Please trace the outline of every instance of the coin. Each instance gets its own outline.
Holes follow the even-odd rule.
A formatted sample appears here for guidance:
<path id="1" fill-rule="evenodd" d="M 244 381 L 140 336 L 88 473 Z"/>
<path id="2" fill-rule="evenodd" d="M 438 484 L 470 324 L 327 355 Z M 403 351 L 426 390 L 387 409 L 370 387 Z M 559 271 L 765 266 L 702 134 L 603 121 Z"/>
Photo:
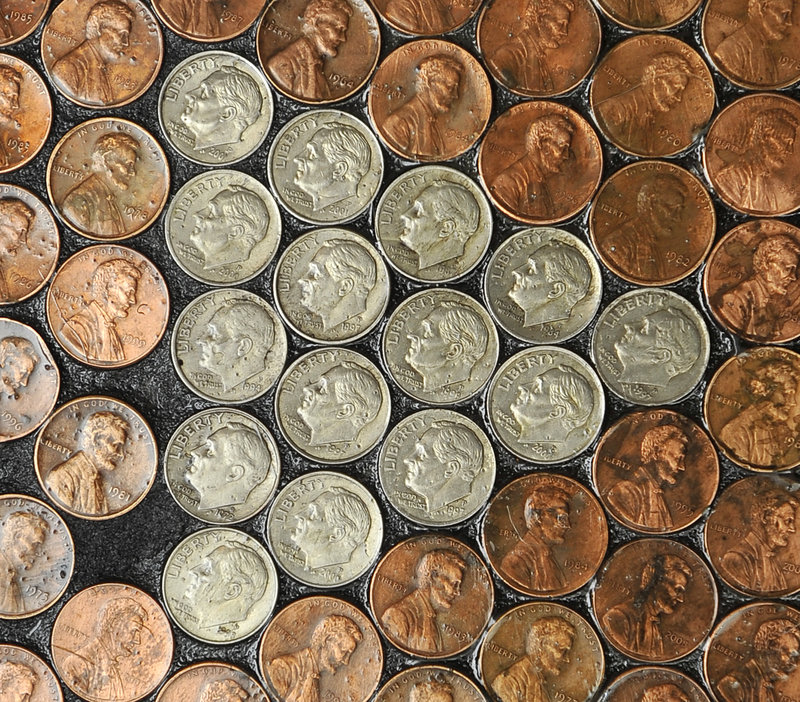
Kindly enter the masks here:
<path id="1" fill-rule="evenodd" d="M 376 500 L 363 485 L 350 476 L 329 472 L 309 472 L 297 478 L 285 486 L 276 497 L 270 510 L 265 531 L 269 546 L 279 565 L 291 576 L 304 584 L 316 587 L 338 587 L 357 579 L 366 572 L 377 558 L 383 540 L 383 520 Z"/>
<path id="2" fill-rule="evenodd" d="M 453 669 L 435 665 L 425 665 L 403 670 L 388 680 L 376 695 L 375 702 L 434 702 L 434 700 L 450 700 L 454 702 L 485 702 L 484 694 L 471 679 Z"/>
<path id="3" fill-rule="evenodd" d="M 608 685 L 599 698 L 599 702 L 611 702 L 615 700 L 629 700 L 637 702 L 654 702 L 661 700 L 672 702 L 710 702 L 705 692 L 694 680 L 682 673 L 672 669 L 660 667 L 639 667 L 624 672 Z"/>
<path id="4" fill-rule="evenodd" d="M 57 678 L 49 666 L 39 657 L 26 649 L 8 644 L 0 644 L 0 678 L 8 682 L 11 693 L 21 695 L 20 699 L 26 702 L 63 702 L 63 694 Z"/>
<path id="5" fill-rule="evenodd" d="M 382 445 L 378 463 L 379 479 L 384 492 L 390 503 L 401 514 L 414 522 L 427 526 L 450 526 L 470 518 L 486 504 L 495 481 L 496 461 L 492 445 L 480 426 L 464 415 L 445 409 L 427 409 L 404 417 L 391 430 Z"/>
<path id="6" fill-rule="evenodd" d="M 198 42 L 218 42 L 234 38 L 245 32 L 255 21 L 263 9 L 266 0 L 228 0 L 224 2 L 195 2 L 191 0 L 154 0 L 153 8 L 159 17 L 169 29 L 183 37 Z"/>
<path id="7" fill-rule="evenodd" d="M 227 524 L 245 521 L 260 512 L 274 495 L 280 475 L 281 461 L 277 445 L 269 430 L 255 417 L 236 409 L 212 408 L 197 413 L 185 420 L 173 433 L 166 448 L 163 462 L 167 486 L 174 499 L 186 512 L 203 521 L 213 524 Z"/>
<path id="8" fill-rule="evenodd" d="M 193 664 L 181 669 L 168 679 L 157 695 L 155 702 L 184 702 L 191 699 L 205 702 L 269 702 L 265 692 L 255 679 L 242 670 L 228 663 L 207 661 Z"/>
<path id="9" fill-rule="evenodd" d="M 601 0 L 598 5 L 603 12 L 615 22 L 627 28 L 639 31 L 644 30 L 659 30 L 668 29 L 688 19 L 699 7 L 701 0 L 668 0 L 664 1 L 640 0 L 629 2 L 622 0 Z"/>
<path id="10" fill-rule="evenodd" d="M 35 31 L 47 12 L 49 5 L 49 0 L 7 0 L 4 4 L 4 10 L 0 19 L 0 47 L 6 47 L 21 41 Z"/>
<path id="11" fill-rule="evenodd" d="M 395 29 L 405 34 L 419 36 L 437 36 L 454 30 L 466 23 L 474 14 L 481 4 L 480 0 L 467 0 L 463 2 L 451 3 L 441 0 L 427 0 L 423 2 L 419 0 L 376 0 L 375 5 L 383 20 Z"/>

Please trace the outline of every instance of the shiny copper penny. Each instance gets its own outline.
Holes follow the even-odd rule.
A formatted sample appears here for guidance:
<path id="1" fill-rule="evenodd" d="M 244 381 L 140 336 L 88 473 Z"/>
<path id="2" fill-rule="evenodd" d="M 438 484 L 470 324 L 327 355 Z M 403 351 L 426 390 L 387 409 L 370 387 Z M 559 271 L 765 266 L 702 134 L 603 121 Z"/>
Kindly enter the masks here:
<path id="1" fill-rule="evenodd" d="M 0 646 L 0 679 L 10 683 L 11 697 L 7 698 L 14 702 L 16 693 L 22 696 L 17 698 L 25 702 L 63 702 L 63 695 L 59 682 L 51 668 L 39 657 L 26 649 L 13 645 L 5 644 Z"/>
<path id="2" fill-rule="evenodd" d="M 50 0 L 6 0 L 3 4 L 2 16 L 0 16 L 0 47 L 6 47 L 21 41 L 32 33 L 42 21 L 49 7 Z"/>
<path id="3" fill-rule="evenodd" d="M 566 220 L 578 213 L 591 199 L 600 182 L 602 171 L 602 151 L 599 139 L 587 121 L 575 111 L 561 104 L 548 101 L 531 101 L 515 105 L 494 121 L 481 145 L 478 160 L 480 177 L 489 196 L 499 209 L 514 219 L 531 224 L 547 224 Z"/>
<path id="4" fill-rule="evenodd" d="M 614 702 L 618 700 L 629 700 L 633 702 L 710 702 L 706 692 L 693 680 L 679 671 L 667 668 L 651 666 L 631 669 L 623 673 L 607 686 L 599 698 L 599 702 Z"/>
<path id="5" fill-rule="evenodd" d="M 156 702 L 185 702 L 190 699 L 200 702 L 267 702 L 268 698 L 260 684 L 251 676 L 244 671 L 228 663 L 208 661 L 193 664 L 180 670 L 168 679 L 157 695 Z"/>
<path id="6" fill-rule="evenodd" d="M 637 285 L 666 285 L 685 278 L 698 268 L 710 250 L 715 236 L 716 217 L 711 197 L 699 179 L 687 170 L 667 162 L 642 161 L 623 167 L 603 183 L 593 203 L 589 221 L 590 234 L 595 248 L 604 264 L 618 276 Z"/>
<path id="7" fill-rule="evenodd" d="M 465 24 L 474 14 L 481 4 L 481 0 L 462 0 L 458 2 L 451 2 L 447 0 L 376 0 L 374 3 L 383 20 L 396 29 L 406 34 L 418 36 L 435 36 L 449 32 Z"/>
<path id="8" fill-rule="evenodd" d="M 524 594 L 536 597 L 558 597 L 578 589 L 587 583 L 600 566 L 605 554 L 608 541 L 608 527 L 602 508 L 593 495 L 578 482 L 565 476 L 539 472 L 516 479 L 504 487 L 492 500 L 482 527 L 483 546 L 493 569 L 505 583 Z"/>
<path id="9" fill-rule="evenodd" d="M 622 150 L 639 156 L 660 157 L 677 154 L 690 146 L 701 133 L 710 119 L 715 105 L 715 92 L 710 71 L 698 53 L 688 45 L 673 37 L 659 34 L 634 36 L 618 44 L 608 52 L 595 71 L 590 92 L 590 102 L 597 124 L 606 137 Z"/>
<path id="10" fill-rule="evenodd" d="M 200 42 L 218 42 L 230 39 L 243 33 L 255 22 L 262 10 L 266 0 L 208 0 L 204 1 L 190 0 L 153 0 L 153 8 L 158 16 L 170 30 L 185 38 Z"/>
<path id="11" fill-rule="evenodd" d="M 371 82 L 368 101 L 370 119 L 379 136 L 390 149 L 402 157 L 416 161 L 443 161 L 451 159 L 470 149 L 487 127 L 491 110 L 491 86 L 483 68 L 474 57 L 459 46 L 439 39 L 429 39 L 409 43 L 396 50 L 383 60 Z"/>
<path id="12" fill-rule="evenodd" d="M 134 702 L 154 691 L 166 676 L 172 662 L 173 650 L 173 636 L 165 613 L 152 597 L 136 587 L 115 583 L 103 583 L 80 591 L 63 606 L 53 625 L 51 640 L 51 655 L 57 674 L 70 690 L 89 702 Z"/>
<path id="13" fill-rule="evenodd" d="M 494 599 L 492 580 L 485 564 L 473 550 L 462 542 L 449 536 L 433 534 L 413 537 L 393 547 L 376 566 L 370 584 L 370 608 L 383 634 L 393 645 L 412 656 L 428 659 L 446 658 L 462 652 L 475 643 L 489 622 Z"/>
<path id="14" fill-rule="evenodd" d="M 485 702 L 484 694 L 472 680 L 455 670 L 438 665 L 426 665 L 403 670 L 386 682 L 376 696 L 375 702 Z"/>
<path id="15" fill-rule="evenodd" d="M 690 17 L 701 4 L 701 0 L 598 0 L 598 5 L 603 12 L 615 22 L 627 28 L 640 31 L 645 30 L 661 30 L 669 28 L 678 24 Z"/>
<path id="16" fill-rule="evenodd" d="M 676 412 L 663 409 L 651 409 L 626 415 L 604 433 L 593 457 L 593 482 L 604 506 L 616 520 L 636 531 L 655 534 L 666 534 L 681 530 L 698 520 L 714 499 L 719 481 L 719 464 L 716 452 L 708 435 L 692 420 Z"/>

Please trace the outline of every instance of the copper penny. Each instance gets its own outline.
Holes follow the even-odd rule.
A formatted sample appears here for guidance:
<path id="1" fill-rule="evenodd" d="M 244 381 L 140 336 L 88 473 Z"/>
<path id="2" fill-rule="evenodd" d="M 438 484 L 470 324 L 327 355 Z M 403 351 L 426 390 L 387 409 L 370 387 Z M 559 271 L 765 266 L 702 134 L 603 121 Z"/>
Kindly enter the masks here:
<path id="1" fill-rule="evenodd" d="M 0 16 L 0 47 L 5 47 L 17 43 L 31 34 L 38 26 L 46 15 L 51 0 L 6 0 L 3 4 L 3 10 Z"/>
<path id="2" fill-rule="evenodd" d="M 376 566 L 370 584 L 370 608 L 383 634 L 390 643 L 410 655 L 427 659 L 445 658 L 458 654 L 474 644 L 488 624 L 494 600 L 492 580 L 485 564 L 473 550 L 462 542 L 449 536 L 433 534 L 413 537 L 393 547 Z"/>
<path id="3" fill-rule="evenodd" d="M 449 32 L 465 24 L 474 14 L 481 4 L 481 0 L 376 0 L 374 4 L 381 16 L 388 24 L 402 33 L 418 36 L 435 36 Z"/>
<path id="4" fill-rule="evenodd" d="M 654 409 L 635 412 L 624 417 L 605 432 L 593 457 L 593 482 L 604 506 L 617 521 L 638 532 L 661 534 L 673 533 L 685 528 L 698 520 L 714 499 L 719 481 L 719 464 L 716 452 L 708 435 L 689 418 L 670 410 Z"/>
<path id="5" fill-rule="evenodd" d="M 63 702 L 63 694 L 57 678 L 52 670 L 41 658 L 29 651 L 18 646 L 6 644 L 0 644 L 0 678 L 12 694 L 8 699 L 12 702 L 16 699 L 25 702 Z"/>
<path id="6" fill-rule="evenodd" d="M 390 149 L 402 157 L 416 161 L 443 161 L 452 159 L 470 149 L 485 130 L 489 120 L 492 104 L 490 83 L 482 67 L 474 57 L 459 46 L 439 39 L 429 39 L 409 43 L 392 52 L 381 64 L 371 82 L 368 101 L 370 119 L 379 136 Z"/>
<path id="7" fill-rule="evenodd" d="M 180 670 L 168 679 L 157 695 L 156 702 L 184 702 L 189 699 L 199 702 L 269 702 L 266 693 L 258 682 L 244 671 L 228 663 L 208 661 L 193 664 Z"/>
<path id="8" fill-rule="evenodd" d="M 200 2 L 196 0 L 153 0 L 153 8 L 158 16 L 170 30 L 185 38 L 200 42 L 218 42 L 230 39 L 243 33 L 255 22 L 262 10 L 266 0 L 208 0 Z"/>
<path id="9" fill-rule="evenodd" d="M 617 700 L 629 700 L 633 702 L 710 702 L 705 692 L 694 680 L 676 670 L 654 666 L 635 668 L 624 672 L 608 685 L 600 697 L 598 702 L 613 702 Z"/>
<path id="10" fill-rule="evenodd" d="M 622 150 L 639 156 L 660 157 L 677 154 L 690 146 L 700 135 L 711 117 L 715 104 L 715 92 L 710 71 L 698 53 L 688 45 L 673 37 L 661 34 L 634 36 L 618 44 L 608 52 L 595 71 L 590 92 L 590 104 L 599 128 L 609 140 Z"/>
<path id="11" fill-rule="evenodd" d="M 608 527 L 602 508 L 593 495 L 577 481 L 564 476 L 538 472 L 517 479 L 504 487 L 492 500 L 482 527 L 483 546 L 493 569 L 504 582 L 524 594 L 536 597 L 558 597 L 583 587 L 599 568 L 605 555 L 608 541 Z"/>
<path id="12" fill-rule="evenodd" d="M 613 646 L 632 659 L 658 663 L 676 660 L 690 653 L 700 645 L 711 629 L 717 612 L 717 592 L 713 577 L 707 565 L 690 549 L 679 542 L 666 539 L 650 538 L 627 543 L 616 551 L 606 562 L 599 574 L 592 595 L 594 614 L 603 635 Z"/>
<path id="13" fill-rule="evenodd" d="M 77 360 L 99 368 L 120 368 L 139 361 L 153 350 L 165 332 L 169 314 L 169 296 L 165 280 L 151 261 L 133 249 L 112 245 L 96 245 L 79 250 L 60 267 L 48 291 L 46 310 L 49 327 L 61 346 Z"/>
<path id="14" fill-rule="evenodd" d="M 603 12 L 615 22 L 627 28 L 640 31 L 645 30 L 663 30 L 674 26 L 689 18 L 701 4 L 701 0 L 598 0 L 598 5 Z"/>
<path id="15" fill-rule="evenodd" d="M 548 101 L 531 101 L 515 105 L 494 121 L 481 145 L 478 160 L 480 176 L 487 193 L 498 208 L 513 219 L 532 224 L 549 224 L 569 219 L 589 203 L 600 182 L 602 171 L 602 151 L 599 139 L 587 121 L 575 111 L 561 104 Z"/>
<path id="16" fill-rule="evenodd" d="M 165 613 L 152 597 L 136 587 L 115 583 L 103 583 L 81 590 L 65 604 L 54 621 L 51 638 L 51 656 L 58 675 L 71 691 L 89 702 L 134 702 L 154 691 L 166 676 L 173 657 L 173 636 Z"/>
<path id="17" fill-rule="evenodd" d="M 128 512 L 143 500 L 155 480 L 158 456 L 155 438 L 145 419 L 131 406 L 114 398 L 102 396 L 87 396 L 72 400 L 56 410 L 37 437 L 34 449 L 34 464 L 38 481 L 49 498 L 61 509 L 74 516 L 96 520 L 112 518 Z"/>
<path id="18" fill-rule="evenodd" d="M 687 170 L 667 162 L 642 161 L 625 166 L 603 183 L 594 201 L 590 215 L 589 228 L 593 244 L 604 264 L 614 273 L 629 282 L 639 285 L 667 285 L 687 277 L 701 265 L 714 241 L 716 218 L 711 197 L 699 179 Z"/>
<path id="19" fill-rule="evenodd" d="M 375 702 L 485 702 L 484 694 L 472 680 L 455 670 L 438 665 L 426 665 L 403 670 L 386 682 L 376 696 Z"/>

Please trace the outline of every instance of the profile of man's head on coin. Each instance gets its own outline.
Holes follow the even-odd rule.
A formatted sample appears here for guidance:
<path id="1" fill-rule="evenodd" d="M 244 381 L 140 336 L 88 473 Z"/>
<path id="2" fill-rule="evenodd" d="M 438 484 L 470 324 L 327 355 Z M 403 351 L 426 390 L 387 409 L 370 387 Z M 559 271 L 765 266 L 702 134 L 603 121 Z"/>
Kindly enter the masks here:
<path id="1" fill-rule="evenodd" d="M 213 680 L 205 685 L 202 689 L 198 702 L 248 702 L 251 698 L 250 694 L 241 685 L 231 678 L 227 678 L 219 680 Z"/>
<path id="2" fill-rule="evenodd" d="M 455 697 L 452 686 L 443 680 L 439 680 L 433 677 L 417 683 L 412 686 L 408 698 L 408 702 L 454 702 Z"/>
<path id="3" fill-rule="evenodd" d="M 39 680 L 39 676 L 28 666 L 20 662 L 11 660 L 2 660 L 0 664 L 0 702 L 30 702 Z"/>
<path id="4" fill-rule="evenodd" d="M 28 237 L 36 216 L 34 211 L 26 204 L 17 198 L 1 198 L 0 203 L 0 301 L 7 299 L 7 291 L 8 283 L 4 270 L 11 265 L 10 258 L 14 256 L 19 250 L 28 248 Z"/>
<path id="5" fill-rule="evenodd" d="M 18 113 L 20 105 L 20 93 L 23 82 L 23 77 L 21 73 L 11 66 L 3 65 L 0 68 L 0 126 L 5 127 L 10 126 L 15 128 L 19 128 L 15 115 Z M 5 150 L 5 144 L 2 149 Z"/>
<path id="6" fill-rule="evenodd" d="M 30 570 L 42 554 L 41 549 L 45 542 L 50 531 L 48 524 L 42 517 L 29 511 L 19 510 L 11 513 L 3 522 L 0 533 L 0 615 L 10 615 L 23 614 L 27 611 L 26 598 L 31 594 L 25 582 L 25 572 Z"/>
<path id="7" fill-rule="evenodd" d="M 677 685 L 673 683 L 662 683 L 648 686 L 642 693 L 637 702 L 690 702 L 690 697 Z"/>
<path id="8" fill-rule="evenodd" d="M 13 400 L 19 399 L 20 395 L 24 393 L 29 381 L 39 362 L 40 358 L 32 342 L 22 337 L 11 336 L 0 339 L 0 401 L 7 397 Z"/>

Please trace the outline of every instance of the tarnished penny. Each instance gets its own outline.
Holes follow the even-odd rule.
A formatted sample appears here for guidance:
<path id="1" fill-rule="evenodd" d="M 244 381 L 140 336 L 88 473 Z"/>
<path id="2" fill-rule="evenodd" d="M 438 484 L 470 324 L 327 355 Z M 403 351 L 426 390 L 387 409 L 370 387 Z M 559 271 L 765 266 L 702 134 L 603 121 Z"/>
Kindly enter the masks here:
<path id="1" fill-rule="evenodd" d="M 670 28 L 689 18 L 701 4 L 701 0 L 598 0 L 598 5 L 603 12 L 614 21 L 624 27 L 638 31 L 647 30 L 661 30 Z"/>
<path id="2" fill-rule="evenodd" d="M 119 241 L 140 233 L 152 225 L 165 205 L 169 191 L 170 171 L 164 151 L 151 134 L 137 124 L 118 118 L 97 118 L 76 126 L 64 135 L 52 151 L 47 170 L 47 184 L 48 194 L 60 218 L 71 228 L 87 238 L 103 241 Z"/>
<path id="3" fill-rule="evenodd" d="M 606 137 L 622 150 L 639 156 L 660 157 L 674 155 L 688 148 L 700 135 L 709 121 L 715 106 L 715 91 L 710 71 L 697 52 L 679 39 L 665 34 L 634 36 L 614 46 L 597 67 L 591 85 L 590 102 L 597 124 Z"/>
<path id="4" fill-rule="evenodd" d="M 0 47 L 6 47 L 21 41 L 32 33 L 38 26 L 45 16 L 50 4 L 50 0 L 7 0 L 3 5 L 3 11 L 0 17 Z"/>
<path id="5" fill-rule="evenodd" d="M 717 609 L 717 592 L 713 577 L 707 565 L 690 549 L 677 541 L 651 538 L 629 542 L 617 550 L 606 562 L 599 574 L 592 595 L 594 614 L 603 635 L 613 646 L 632 659 L 648 662 L 667 662 L 679 659 L 696 649 L 707 636 L 714 622 Z"/>
<path id="6" fill-rule="evenodd" d="M 37 436 L 34 452 L 34 462 L 37 478 L 46 495 L 61 509 L 76 517 L 97 520 L 107 519 L 127 513 L 142 501 L 154 482 L 158 459 L 158 453 L 154 435 L 144 418 L 131 406 L 114 398 L 102 396 L 87 396 L 71 400 L 57 409 Z"/>
<path id="7" fill-rule="evenodd" d="M 589 217 L 589 229 L 593 244 L 604 264 L 613 272 L 627 281 L 639 285 L 667 285 L 687 277 L 701 265 L 714 241 L 716 222 L 715 210 L 710 196 L 699 179 L 687 170 L 667 162 L 657 161 L 641 161 L 622 168 L 603 183 L 594 201 Z"/>
<path id="8" fill-rule="evenodd" d="M 389 148 L 403 158 L 421 162 L 450 160 L 470 149 L 487 127 L 491 110 L 491 86 L 483 68 L 473 56 L 455 44 L 438 39 L 428 39 L 409 43 L 397 49 L 384 59 L 371 81 L 368 99 L 368 106 L 370 119 L 379 136 Z"/>
<path id="9" fill-rule="evenodd" d="M 480 176 L 488 195 L 500 210 L 514 219 L 531 224 L 550 224 L 571 218 L 589 203 L 600 182 L 603 157 L 599 139 L 589 123 L 578 113 L 562 104 L 549 101 L 529 101 L 513 106 L 494 121 L 481 145 L 478 158 Z"/>
<path id="10" fill-rule="evenodd" d="M 153 692 L 167 675 L 172 661 L 174 644 L 172 632 L 166 615 L 156 601 L 142 590 L 126 584 L 104 583 L 80 591 L 67 602 L 56 617 L 51 634 L 51 653 L 54 666 L 60 678 L 72 692 L 89 702 L 134 702 Z"/>
<path id="11" fill-rule="evenodd" d="M 663 700 L 665 702 L 710 702 L 706 692 L 693 680 L 677 670 L 660 667 L 642 667 L 629 670 L 620 675 L 608 685 L 599 698 L 599 702 L 614 702 L 620 700 L 635 702 L 655 702 Z"/>
<path id="12" fill-rule="evenodd" d="M 7 644 L 0 644 L 0 679 L 10 684 L 7 688 L 11 693 L 10 700 L 14 700 L 15 694 L 22 696 L 18 698 L 27 702 L 63 702 L 63 694 L 57 677 L 48 665 L 41 658 L 29 651 L 18 646 Z"/>
<path id="13" fill-rule="evenodd" d="M 538 472 L 517 479 L 505 486 L 492 500 L 482 527 L 483 546 L 493 569 L 504 582 L 524 594 L 535 597 L 559 597 L 584 586 L 599 568 L 605 555 L 608 539 L 608 527 L 602 508 L 594 496 L 579 482 L 561 475 Z"/>
<path id="14" fill-rule="evenodd" d="M 488 569 L 478 555 L 464 543 L 450 536 L 433 534 L 413 537 L 393 547 L 376 566 L 370 584 L 370 608 L 383 634 L 391 644 L 412 656 L 427 659 L 447 658 L 465 650 L 475 643 L 489 622 L 494 600 L 494 590 Z"/>
<path id="15" fill-rule="evenodd" d="M 711 504 L 716 494 L 719 481 L 719 463 L 715 449 L 708 435 L 691 419 L 670 410 L 654 409 L 631 413 L 619 420 L 605 432 L 593 456 L 592 477 L 598 494 L 605 507 L 616 520 L 639 533 L 666 534 L 681 530 L 697 521 Z"/>
<path id="16" fill-rule="evenodd" d="M 391 26 L 403 33 L 416 36 L 435 36 L 449 32 L 465 24 L 474 14 L 481 4 L 480 0 L 462 0 L 455 2 L 444 0 L 376 0 L 375 5 L 382 18 Z"/>
<path id="17" fill-rule="evenodd" d="M 450 700 L 454 702 L 485 702 L 484 694 L 472 680 L 455 670 L 438 665 L 425 665 L 403 670 L 388 680 L 377 694 L 375 702 L 434 702 L 434 700 Z"/>
<path id="18" fill-rule="evenodd" d="M 156 702 L 185 702 L 190 699 L 200 702 L 268 702 L 267 695 L 259 683 L 244 671 L 228 663 L 207 661 L 193 664 L 180 670 L 168 679 L 157 695 Z"/>
<path id="19" fill-rule="evenodd" d="M 262 10 L 266 0 L 211 0 L 199 2 L 195 0 L 153 0 L 153 9 L 168 28 L 183 37 L 198 42 L 219 42 L 233 38 L 243 33 L 255 22 Z"/>

